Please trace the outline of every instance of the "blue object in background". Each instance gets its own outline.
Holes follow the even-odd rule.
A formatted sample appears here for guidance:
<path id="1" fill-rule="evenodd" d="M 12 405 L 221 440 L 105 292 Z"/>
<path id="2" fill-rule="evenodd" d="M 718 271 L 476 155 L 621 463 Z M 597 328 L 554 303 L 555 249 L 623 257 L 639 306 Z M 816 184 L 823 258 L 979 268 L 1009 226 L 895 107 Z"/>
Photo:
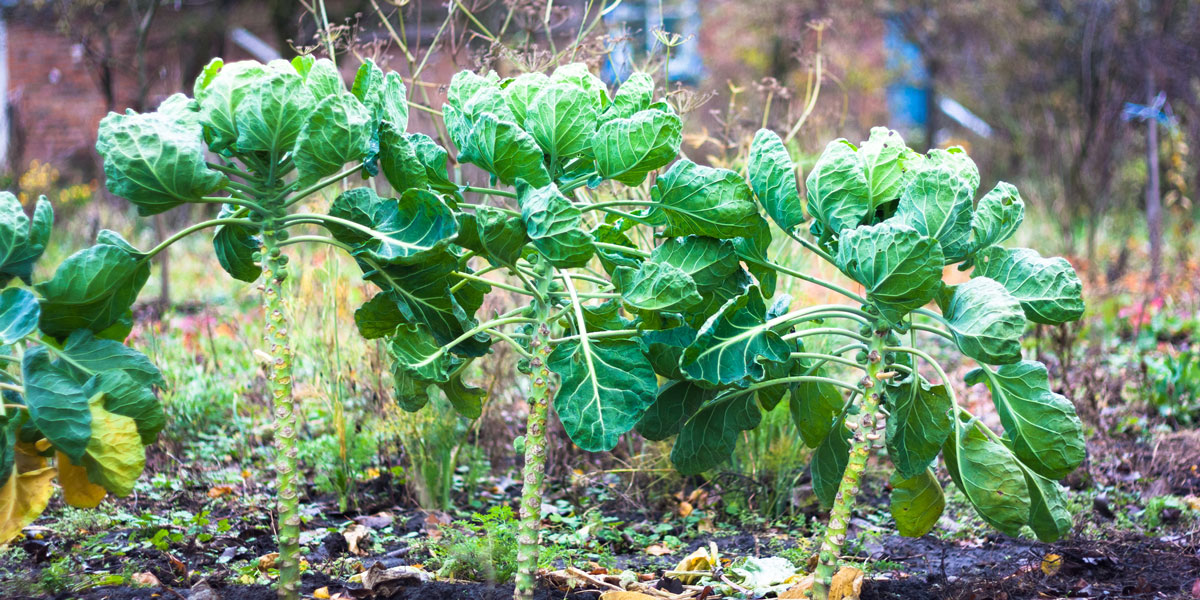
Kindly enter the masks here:
<path id="1" fill-rule="evenodd" d="M 692 85 L 698 84 L 706 73 L 699 49 L 698 39 L 701 23 L 699 11 L 699 0 L 651 0 L 626 0 L 615 7 L 604 18 L 610 32 L 622 37 L 629 37 L 614 44 L 601 68 L 601 76 L 608 84 L 618 84 L 634 71 L 635 61 L 642 62 L 649 54 L 665 52 L 653 32 L 660 29 L 683 36 L 683 43 L 670 49 L 669 77 L 671 81 Z"/>
<path id="2" fill-rule="evenodd" d="M 886 97 L 889 110 L 891 114 L 893 127 L 913 129 L 923 127 L 927 121 L 929 77 L 924 65 L 919 48 L 904 37 L 901 24 L 894 18 L 887 18 L 884 42 L 886 66 L 891 77 L 886 89 Z"/>

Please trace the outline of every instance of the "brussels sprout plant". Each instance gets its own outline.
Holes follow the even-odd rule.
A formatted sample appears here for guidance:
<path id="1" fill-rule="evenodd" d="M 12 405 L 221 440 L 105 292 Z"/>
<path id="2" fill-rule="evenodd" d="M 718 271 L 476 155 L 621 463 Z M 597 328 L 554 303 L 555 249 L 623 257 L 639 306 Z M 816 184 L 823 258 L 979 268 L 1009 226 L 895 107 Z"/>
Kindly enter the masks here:
<path id="1" fill-rule="evenodd" d="M 789 152 L 777 135 L 762 129 L 750 145 L 745 176 L 680 158 L 681 118 L 646 74 L 633 74 L 613 93 L 581 63 L 511 78 L 462 72 L 452 78 L 441 114 L 460 163 L 471 163 L 490 175 L 491 187 L 462 186 L 447 168 L 448 151 L 426 135 L 407 132 L 406 90 L 400 77 L 365 62 L 348 92 L 331 62 L 302 57 L 290 62 L 211 64 L 196 83 L 194 97 L 172 96 L 152 114 L 109 115 L 101 124 L 98 145 L 111 189 L 149 216 L 188 202 L 221 203 L 221 215 L 186 228 L 167 242 L 210 227 L 218 261 L 233 277 L 250 282 L 267 273 L 262 289 L 272 355 L 279 484 L 281 596 L 297 594 L 296 422 L 283 283 L 290 268 L 281 248 L 302 242 L 332 245 L 350 254 L 379 292 L 354 313 L 362 336 L 387 341 L 397 402 L 417 411 L 439 392 L 463 415 L 478 417 L 485 392 L 466 383 L 470 365 L 501 342 L 521 354 L 529 407 L 523 481 L 516 598 L 533 597 L 546 443 L 545 426 L 551 404 L 573 442 L 587 451 L 609 450 L 631 429 L 652 440 L 676 436 L 670 458 L 686 474 L 711 469 L 731 453 L 740 431 L 757 427 L 762 415 L 787 397 L 801 437 L 814 448 L 813 487 L 831 510 L 816 577 L 815 596 L 825 597 L 865 466 L 872 449 L 885 448 L 894 467 L 892 507 L 901 534 L 919 535 L 931 530 L 944 503 L 932 466 L 940 452 L 952 479 L 988 522 L 1011 534 L 1028 525 L 1042 539 L 1057 538 L 1069 524 L 1056 483 L 1083 459 L 1080 425 L 1068 400 L 1050 391 L 1045 367 L 1022 359 L 1020 339 L 1027 322 L 1054 324 L 1077 319 L 1083 311 L 1080 282 L 1067 261 L 1000 246 L 1022 222 L 1024 205 L 1013 186 L 1002 183 L 975 202 L 979 173 L 960 148 L 916 154 L 893 132 L 877 128 L 860 147 L 840 139 L 829 145 L 807 179 L 807 203 L 802 202 Z M 979 363 L 966 380 L 988 385 L 1006 431 L 998 436 L 958 404 L 944 371 L 924 348 L 931 337 Z M 863 295 L 772 261 L 767 254 L 776 232 L 831 263 L 865 291 Z M 142 282 L 114 277 L 86 296 L 99 316 L 82 325 L 99 332 L 119 321 Z M 816 283 L 844 295 L 851 304 L 798 306 L 777 291 L 780 276 Z M 342 190 L 323 213 L 296 209 L 299 202 L 356 174 L 386 178 L 391 195 L 370 186 Z M 478 317 L 487 294 L 524 298 L 514 310 Z M 948 285 L 942 271 L 953 263 L 973 271 L 967 283 Z M 820 337 L 844 344 L 826 353 L 804 345 Z M 122 243 L 119 250 L 143 267 L 145 255 Z M 861 371 L 863 377 L 842 382 L 833 368 Z M 797 231 L 812 215 L 812 241 Z"/>

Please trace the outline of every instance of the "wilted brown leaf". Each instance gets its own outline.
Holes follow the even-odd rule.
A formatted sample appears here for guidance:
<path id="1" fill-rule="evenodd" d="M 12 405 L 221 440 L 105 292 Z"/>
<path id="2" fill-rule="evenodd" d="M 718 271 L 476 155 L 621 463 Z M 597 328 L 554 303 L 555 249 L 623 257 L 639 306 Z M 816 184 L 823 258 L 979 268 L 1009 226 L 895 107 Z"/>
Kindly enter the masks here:
<path id="1" fill-rule="evenodd" d="M 858 600 L 860 595 L 864 577 L 863 571 L 852 567 L 843 567 L 833 577 L 830 587 L 829 600 Z"/>
<path id="2" fill-rule="evenodd" d="M 276 567 L 277 561 L 279 557 L 279 552 L 274 552 L 262 556 L 257 559 L 257 566 L 259 570 L 264 571 Z"/>
<path id="3" fill-rule="evenodd" d="M 159 579 L 153 574 L 149 572 L 134 573 L 130 578 L 130 582 L 135 586 L 142 587 L 157 587 L 161 585 Z"/>
<path id="4" fill-rule="evenodd" d="M 360 524 L 356 524 L 342 533 L 346 540 L 349 552 L 359 556 L 365 556 L 368 554 L 365 549 L 371 530 L 365 526 Z"/>
<path id="5" fill-rule="evenodd" d="M 648 546 L 644 549 L 645 553 L 652 556 L 662 556 L 673 553 L 673 550 L 663 544 L 657 543 Z"/>
<path id="6" fill-rule="evenodd" d="M 232 495 L 234 491 L 232 486 L 226 485 L 218 485 L 210 488 L 207 493 L 209 498 L 218 498 L 227 495 Z"/>

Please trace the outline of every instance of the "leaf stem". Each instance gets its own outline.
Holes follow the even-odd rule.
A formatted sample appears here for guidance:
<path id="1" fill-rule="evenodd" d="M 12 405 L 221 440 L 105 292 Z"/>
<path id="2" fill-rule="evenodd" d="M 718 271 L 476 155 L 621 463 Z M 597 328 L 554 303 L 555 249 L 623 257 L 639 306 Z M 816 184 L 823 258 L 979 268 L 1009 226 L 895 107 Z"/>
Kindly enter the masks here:
<path id="1" fill-rule="evenodd" d="M 339 173 L 332 175 L 294 193 L 292 197 L 283 202 L 283 207 L 289 207 L 305 198 L 311 194 L 343 179 L 362 169 L 361 165 L 357 165 Z M 273 204 L 281 200 L 288 194 L 289 190 L 285 188 L 270 202 Z"/>
<path id="2" fill-rule="evenodd" d="M 517 198 L 517 194 L 514 192 L 491 188 L 464 185 L 459 187 L 460 192 L 470 192 L 488 195 L 512 198 Z"/>
<path id="3" fill-rule="evenodd" d="M 213 219 L 194 224 L 177 232 L 154 247 L 147 252 L 143 260 L 148 260 L 167 248 L 172 244 L 189 235 L 197 231 L 207 228 L 225 225 L 243 225 L 253 227 L 260 226 L 247 218 L 223 218 Z"/>

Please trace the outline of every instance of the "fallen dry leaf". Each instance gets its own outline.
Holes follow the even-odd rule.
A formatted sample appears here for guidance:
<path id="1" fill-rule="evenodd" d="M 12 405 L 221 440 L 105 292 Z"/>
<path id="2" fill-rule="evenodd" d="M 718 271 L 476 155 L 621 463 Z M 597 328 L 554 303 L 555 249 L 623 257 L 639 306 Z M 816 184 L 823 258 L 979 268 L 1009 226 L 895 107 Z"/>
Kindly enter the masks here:
<path id="1" fill-rule="evenodd" d="M 131 576 L 130 581 L 133 585 L 141 587 L 159 587 L 161 584 L 158 578 L 150 572 L 140 572 Z"/>
<path id="2" fill-rule="evenodd" d="M 864 577 L 863 571 L 852 567 L 843 567 L 833 577 L 830 587 L 829 600 L 858 600 L 860 595 Z"/>
<path id="3" fill-rule="evenodd" d="M 809 591 L 812 587 L 814 582 L 814 575 L 808 575 L 803 577 L 800 581 L 780 594 L 777 598 L 784 599 L 803 599 L 809 597 Z"/>
<path id="4" fill-rule="evenodd" d="M 693 506 L 690 502 L 684 501 L 679 504 L 677 511 L 678 517 L 685 518 L 691 514 L 694 510 Z"/>
<path id="5" fill-rule="evenodd" d="M 365 556 L 368 554 L 365 549 L 371 530 L 365 526 L 360 524 L 356 524 L 342 533 L 347 543 L 349 552 L 359 556 Z"/>
<path id="6" fill-rule="evenodd" d="M 1062 557 L 1057 554 L 1052 553 L 1045 555 L 1041 563 L 1041 571 L 1047 576 L 1052 576 L 1058 573 L 1062 566 L 1063 562 Z"/>
<path id="7" fill-rule="evenodd" d="M 601 594 L 600 600 L 659 600 L 659 598 L 641 592 L 625 591 L 608 591 Z"/>
<path id="8" fill-rule="evenodd" d="M 212 486 L 208 491 L 207 494 L 209 498 L 218 498 L 227 495 L 231 495 L 234 491 L 232 486 L 226 485 Z"/>
<path id="9" fill-rule="evenodd" d="M 644 549 L 645 553 L 652 556 L 662 556 L 673 553 L 673 550 L 663 544 L 657 543 L 648 546 Z"/>
<path id="10" fill-rule="evenodd" d="M 262 556 L 257 559 L 257 566 L 259 570 L 265 571 L 272 568 L 275 568 L 279 557 L 279 552 L 274 552 Z"/>
<path id="11" fill-rule="evenodd" d="M 430 573 L 422 569 L 410 566 L 398 566 L 390 569 L 383 567 L 382 563 L 376 562 L 359 576 L 365 589 L 378 595 L 389 596 L 394 591 L 400 587 L 426 582 L 431 579 Z"/>
<path id="12" fill-rule="evenodd" d="M 327 600 L 331 598 L 330 592 L 328 587 L 322 587 L 313 591 L 313 598 L 320 600 Z"/>

